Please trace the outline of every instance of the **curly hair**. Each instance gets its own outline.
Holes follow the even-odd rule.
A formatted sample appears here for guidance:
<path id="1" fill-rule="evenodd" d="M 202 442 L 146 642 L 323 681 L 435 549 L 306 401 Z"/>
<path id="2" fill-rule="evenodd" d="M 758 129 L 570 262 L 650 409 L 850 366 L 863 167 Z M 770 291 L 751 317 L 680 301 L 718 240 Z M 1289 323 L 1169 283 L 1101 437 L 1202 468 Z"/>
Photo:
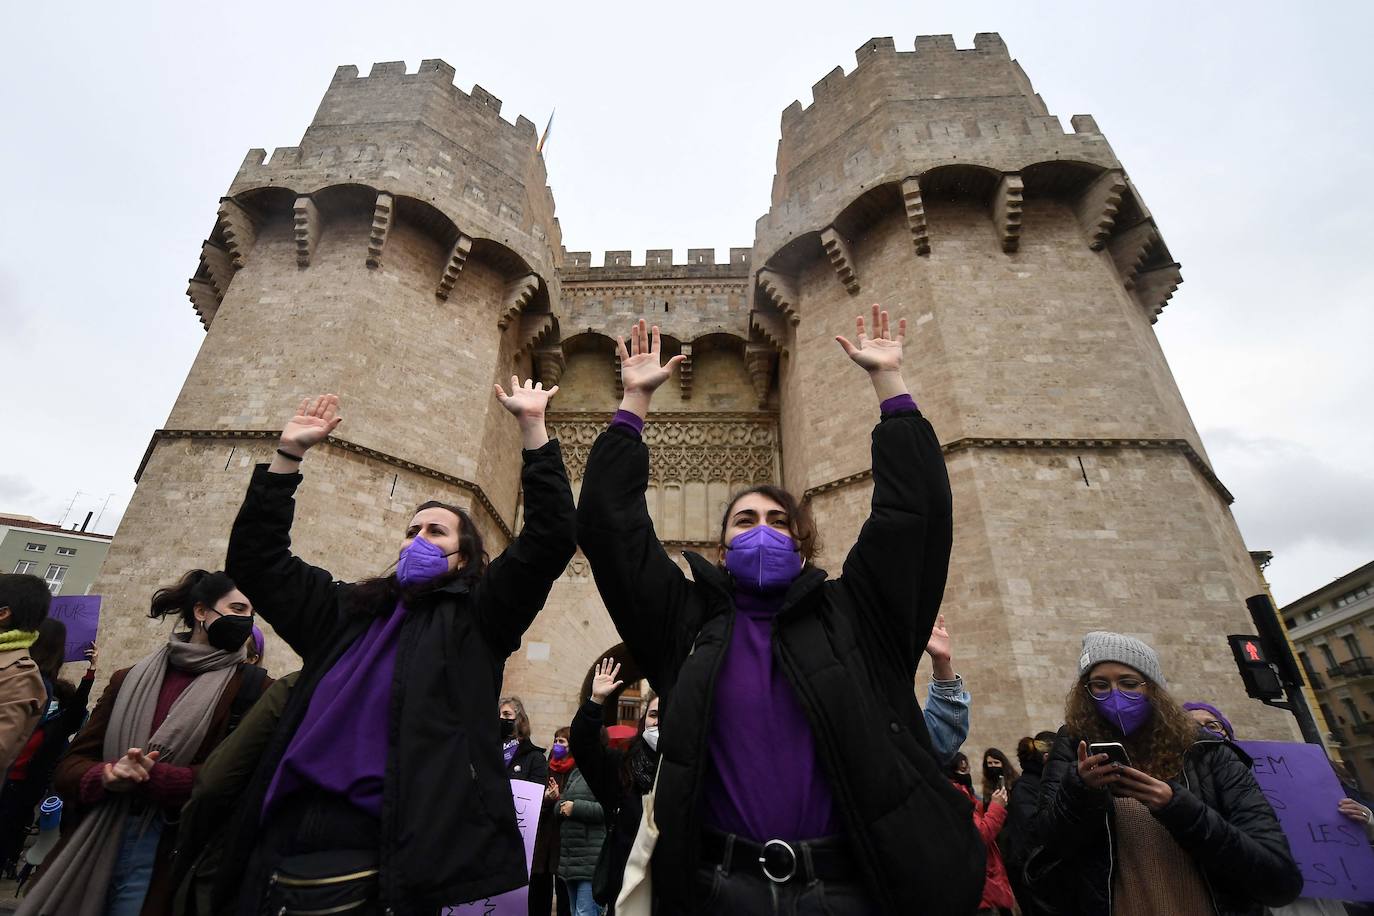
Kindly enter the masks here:
<path id="1" fill-rule="evenodd" d="M 1146 679 L 1149 686 L 1148 696 L 1152 710 L 1151 718 L 1132 736 L 1123 736 L 1099 714 L 1095 703 L 1085 687 L 1091 670 L 1078 678 L 1066 697 L 1065 722 L 1070 734 L 1090 743 L 1097 741 L 1119 741 L 1125 746 L 1133 767 L 1161 780 L 1172 779 L 1181 773 L 1184 755 L 1196 741 L 1200 727 L 1163 686 Z"/>

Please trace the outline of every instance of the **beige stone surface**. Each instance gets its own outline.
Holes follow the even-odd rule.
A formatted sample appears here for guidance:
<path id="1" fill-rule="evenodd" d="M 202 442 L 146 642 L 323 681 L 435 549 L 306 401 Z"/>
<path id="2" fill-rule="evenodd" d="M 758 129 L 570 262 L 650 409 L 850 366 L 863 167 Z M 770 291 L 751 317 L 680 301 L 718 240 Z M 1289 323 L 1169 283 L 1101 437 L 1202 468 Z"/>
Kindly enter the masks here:
<path id="1" fill-rule="evenodd" d="M 153 589 L 193 564 L 218 565 L 252 462 L 270 455 L 274 431 L 300 396 L 327 389 L 341 394 L 346 420 L 333 443 L 309 458 L 295 532 L 296 550 L 348 580 L 386 569 L 412 506 L 432 496 L 471 506 L 496 552 L 519 521 L 518 437 L 489 391 L 515 371 L 561 385 L 550 428 L 563 441 L 576 491 L 587 450 L 620 399 L 613 337 L 642 315 L 663 327 L 665 352 L 690 357 L 658 395 L 646 436 L 653 454 L 650 512 L 670 551 L 711 548 L 728 495 L 745 484 L 779 479 L 811 500 L 825 541 L 822 563 L 836 571 L 868 511 L 869 430 L 879 414 L 868 382 L 833 342 L 875 300 L 909 321 L 906 378 L 945 447 L 955 496 L 956 536 L 944 606 L 956 635 L 956 661 L 975 697 L 970 748 L 1011 747 L 1021 735 L 1057 725 L 1085 630 L 1122 629 L 1156 644 L 1176 693 L 1213 699 L 1252 737 L 1291 737 L 1287 717 L 1245 699 L 1223 637 L 1248 628 L 1243 599 L 1262 587 L 1151 326 L 1182 275 L 1130 176 L 1090 116 L 1074 115 L 1066 132 L 995 34 L 981 34 L 964 50 L 948 36 L 920 36 L 910 52 L 881 37 L 863 44 L 850 74 L 837 68 L 814 86 L 812 104 L 784 110 L 770 209 L 756 224 L 752 248 L 734 248 L 721 264 L 704 248 L 675 265 L 671 250 L 566 252 L 531 122 L 502 120 L 499 101 L 480 88 L 457 90 L 447 63 L 339 69 L 299 147 L 249 154 L 222 203 L 189 291 L 209 333 L 162 434 L 156 437 L 98 587 L 108 596 L 107 658 L 122 665 L 150 650 L 162 631 L 139 616 Z M 506 691 L 523 696 L 541 743 L 574 712 L 588 667 L 618 641 L 579 554 L 507 667 Z M 298 267 L 297 199 L 314 208 L 304 225 L 310 266 Z M 268 653 L 274 671 L 288 670 L 292 659 L 275 644 Z"/>

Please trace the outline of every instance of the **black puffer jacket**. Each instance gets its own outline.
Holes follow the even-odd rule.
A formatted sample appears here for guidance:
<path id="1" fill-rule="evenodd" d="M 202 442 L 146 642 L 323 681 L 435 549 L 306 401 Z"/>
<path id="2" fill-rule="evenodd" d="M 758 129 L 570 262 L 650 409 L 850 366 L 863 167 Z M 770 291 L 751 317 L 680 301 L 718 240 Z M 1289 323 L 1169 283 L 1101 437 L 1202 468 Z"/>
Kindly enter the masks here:
<path id="1" fill-rule="evenodd" d="M 951 495 L 943 457 L 932 427 L 914 410 L 884 417 L 873 432 L 873 508 L 836 581 L 810 567 L 793 583 L 774 622 L 773 650 L 806 715 L 867 891 L 886 913 L 964 916 L 977 908 L 984 880 L 984 847 L 974 827 L 970 802 L 940 773 L 912 685 L 943 594 L 952 538 Z M 686 903 L 700 852 L 702 787 L 715 686 L 734 623 L 733 589 L 726 573 L 696 554 L 686 554 L 693 581 L 668 557 L 654 531 L 645 499 L 649 473 L 649 450 L 633 432 L 614 426 L 598 438 L 589 456 L 578 511 L 580 545 L 590 561 L 600 594 L 629 650 L 661 698 L 661 715 L 673 725 L 662 734 L 655 809 L 660 835 L 652 861 L 656 913 L 675 913 Z"/>
<path id="2" fill-rule="evenodd" d="M 379 838 L 381 905 L 398 914 L 426 912 L 515 889 L 528 880 L 499 730 L 497 707 L 506 659 L 517 647 L 575 550 L 574 506 L 558 443 L 523 452 L 524 528 L 478 580 L 458 579 L 414 601 L 402 625 L 395 663 Z M 300 474 L 273 474 L 258 466 L 231 532 L 225 570 L 303 661 L 302 671 L 242 802 L 217 893 L 261 895 L 253 875 L 244 880 L 267 787 L 322 677 L 380 615 L 392 612 L 395 602 L 368 607 L 353 597 L 358 586 L 335 581 L 329 571 L 308 565 L 290 553 L 290 535 Z"/>
<path id="3" fill-rule="evenodd" d="M 522 738 L 507 769 L 509 779 L 518 779 L 546 786 L 549 773 L 546 750 L 533 744 L 529 738 Z"/>
<path id="4" fill-rule="evenodd" d="M 1292 902 L 1302 890 L 1303 879 L 1276 816 L 1252 775 L 1250 758 L 1238 748 L 1203 731 L 1185 755 L 1183 773 L 1169 781 L 1174 798 L 1154 815 L 1200 867 L 1212 896 L 1214 908 L 1220 915 L 1259 913 L 1261 905 L 1276 907 Z M 1109 916 L 1113 883 L 1114 814 L 1109 794 L 1090 790 L 1077 773 L 1078 738 L 1061 729 L 1045 769 L 1032 835 L 1033 849 L 1025 871 L 1035 895 L 1058 912 L 1087 916 Z"/>

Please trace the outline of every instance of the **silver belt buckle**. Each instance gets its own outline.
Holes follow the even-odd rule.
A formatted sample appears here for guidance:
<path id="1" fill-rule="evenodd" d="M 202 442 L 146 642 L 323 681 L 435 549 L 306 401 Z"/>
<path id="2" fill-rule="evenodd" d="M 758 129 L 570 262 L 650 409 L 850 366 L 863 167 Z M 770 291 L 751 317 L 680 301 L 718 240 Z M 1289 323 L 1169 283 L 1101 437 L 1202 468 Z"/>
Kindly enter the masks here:
<path id="1" fill-rule="evenodd" d="M 785 884 L 795 876 L 798 862 L 795 850 L 785 841 L 777 839 L 772 839 L 763 844 L 763 853 L 758 860 L 764 875 L 771 881 L 777 884 Z M 790 867 L 786 875 L 776 876 L 770 871 L 767 862 L 767 853 L 770 847 L 777 845 L 786 851 L 791 860 Z"/>

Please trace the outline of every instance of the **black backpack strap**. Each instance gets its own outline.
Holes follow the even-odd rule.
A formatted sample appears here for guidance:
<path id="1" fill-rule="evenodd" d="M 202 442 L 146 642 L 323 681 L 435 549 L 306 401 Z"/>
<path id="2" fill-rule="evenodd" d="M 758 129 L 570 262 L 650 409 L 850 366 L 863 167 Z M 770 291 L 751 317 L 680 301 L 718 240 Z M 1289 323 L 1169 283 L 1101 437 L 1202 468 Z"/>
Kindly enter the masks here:
<path id="1" fill-rule="evenodd" d="M 239 689 L 232 702 L 225 736 L 233 733 L 243 718 L 263 694 L 267 680 L 267 673 L 265 669 L 255 665 L 240 663 L 239 668 L 241 679 Z"/>

